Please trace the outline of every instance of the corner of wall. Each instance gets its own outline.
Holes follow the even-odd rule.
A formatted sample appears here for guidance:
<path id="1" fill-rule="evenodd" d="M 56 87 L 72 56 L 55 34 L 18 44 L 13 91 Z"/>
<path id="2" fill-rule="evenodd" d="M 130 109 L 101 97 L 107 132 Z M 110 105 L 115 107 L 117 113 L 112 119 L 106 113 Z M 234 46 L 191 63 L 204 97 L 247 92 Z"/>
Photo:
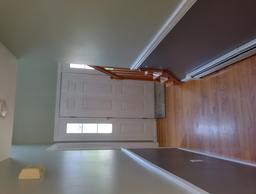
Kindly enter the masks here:
<path id="1" fill-rule="evenodd" d="M 0 42 L 0 99 L 5 100 L 7 104 L 7 108 L 8 112 L 6 117 L 4 118 L 0 118 L 0 161 L 1 161 L 8 158 L 11 146 L 12 137 L 13 129 L 13 121 L 15 104 L 16 86 L 16 69 L 17 63 L 16 59 L 12 53 Z"/>

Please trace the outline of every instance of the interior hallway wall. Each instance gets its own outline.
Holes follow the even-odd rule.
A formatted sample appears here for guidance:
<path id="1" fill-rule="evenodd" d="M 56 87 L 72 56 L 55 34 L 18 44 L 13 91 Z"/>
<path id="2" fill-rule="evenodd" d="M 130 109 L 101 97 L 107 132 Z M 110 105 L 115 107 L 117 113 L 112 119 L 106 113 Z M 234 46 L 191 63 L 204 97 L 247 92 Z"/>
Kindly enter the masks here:
<path id="1" fill-rule="evenodd" d="M 16 81 L 16 58 L 7 50 L 1 42 L 0 45 L 0 99 L 6 101 L 8 112 L 6 117 L 4 118 L 0 118 L 0 161 L 4 160 L 4 159 L 8 158 L 9 152 L 11 145 L 13 127 L 13 123 L 14 109 L 15 103 Z"/>
<path id="2" fill-rule="evenodd" d="M 57 69 L 57 64 L 51 63 L 42 63 L 38 62 L 18 61 L 17 80 L 17 94 L 16 101 L 15 120 L 14 125 L 13 144 L 49 144 L 53 142 L 54 121 L 55 101 L 56 91 Z"/>
<path id="3" fill-rule="evenodd" d="M 237 63 L 229 68 L 218 73 L 196 81 L 191 81 L 178 86 L 173 86 L 166 89 L 166 102 L 167 114 L 165 119 L 158 119 L 158 139 L 161 146 L 180 147 L 193 149 L 217 154 L 249 161 L 256 162 L 256 142 L 255 140 L 256 134 L 256 61 L 256 55 Z"/>

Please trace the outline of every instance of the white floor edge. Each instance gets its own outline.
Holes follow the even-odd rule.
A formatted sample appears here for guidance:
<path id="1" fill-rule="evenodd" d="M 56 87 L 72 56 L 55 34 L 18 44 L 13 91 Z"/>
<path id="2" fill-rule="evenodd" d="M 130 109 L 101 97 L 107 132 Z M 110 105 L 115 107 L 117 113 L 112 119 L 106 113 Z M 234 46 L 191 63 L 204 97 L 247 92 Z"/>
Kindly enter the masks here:
<path id="1" fill-rule="evenodd" d="M 158 143 L 154 142 L 75 142 L 69 143 L 71 142 L 67 142 L 65 143 L 55 143 L 48 148 L 47 150 L 77 150 L 96 149 L 120 149 L 124 147 L 127 148 L 158 148 Z"/>

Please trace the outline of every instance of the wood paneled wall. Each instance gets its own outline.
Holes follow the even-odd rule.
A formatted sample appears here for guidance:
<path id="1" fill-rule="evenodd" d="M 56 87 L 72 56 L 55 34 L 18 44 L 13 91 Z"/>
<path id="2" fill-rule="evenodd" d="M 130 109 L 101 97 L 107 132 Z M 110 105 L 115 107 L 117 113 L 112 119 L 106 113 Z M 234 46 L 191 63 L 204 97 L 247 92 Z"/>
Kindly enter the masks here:
<path id="1" fill-rule="evenodd" d="M 167 114 L 165 119 L 159 119 L 157 123 L 158 127 L 158 140 L 161 146 L 189 148 L 244 160 L 256 162 L 256 56 L 252 56 L 231 66 L 231 67 L 218 73 L 196 81 L 191 81 L 178 86 L 168 87 L 166 91 L 166 102 Z"/>

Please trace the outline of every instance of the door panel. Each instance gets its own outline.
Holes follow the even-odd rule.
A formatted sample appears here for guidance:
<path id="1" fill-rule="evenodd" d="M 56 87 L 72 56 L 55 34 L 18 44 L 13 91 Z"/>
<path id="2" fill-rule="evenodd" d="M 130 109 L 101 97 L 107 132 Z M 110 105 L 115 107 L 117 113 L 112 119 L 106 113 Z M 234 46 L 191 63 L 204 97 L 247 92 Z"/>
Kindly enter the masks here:
<path id="1" fill-rule="evenodd" d="M 123 80 L 112 80 L 107 76 L 83 74 L 63 73 L 62 76 L 60 110 L 60 117 L 103 117 L 126 118 L 154 118 L 154 88 L 153 83 L 141 81 Z"/>
<path id="2" fill-rule="evenodd" d="M 112 93 L 112 85 L 108 77 L 104 76 L 97 75 L 79 74 L 67 73 L 63 73 L 62 79 L 61 90 L 60 113 L 61 117 L 91 117 L 95 116 L 100 117 L 104 117 L 108 115 L 112 116 L 113 109 L 112 104 L 113 104 Z"/>
<path id="3" fill-rule="evenodd" d="M 54 141 L 154 141 L 156 137 L 155 130 L 156 124 L 154 119 L 115 119 L 95 118 L 62 118 L 60 120 L 58 130 L 59 128 L 57 139 Z M 66 132 L 67 124 L 70 123 L 112 123 L 112 130 L 113 130 L 111 134 L 68 134 Z"/>

